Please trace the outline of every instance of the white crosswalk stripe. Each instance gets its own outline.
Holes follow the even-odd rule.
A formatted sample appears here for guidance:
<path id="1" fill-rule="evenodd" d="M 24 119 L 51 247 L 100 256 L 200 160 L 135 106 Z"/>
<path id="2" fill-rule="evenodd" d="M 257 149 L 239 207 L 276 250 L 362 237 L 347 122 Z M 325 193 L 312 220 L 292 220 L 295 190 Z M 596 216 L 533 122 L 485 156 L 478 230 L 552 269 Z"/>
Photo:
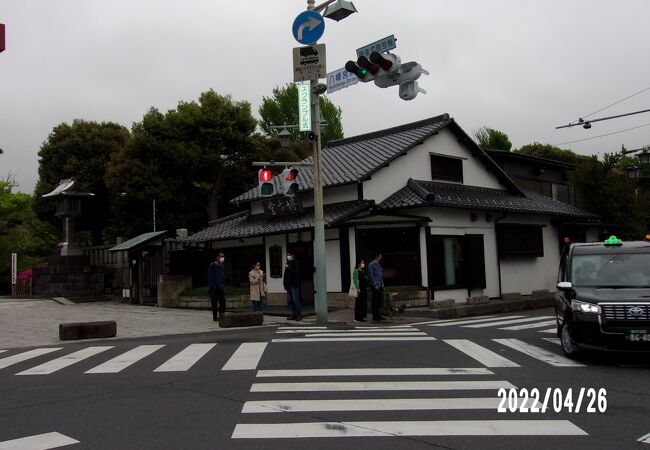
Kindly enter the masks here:
<path id="1" fill-rule="evenodd" d="M 515 319 L 499 321 L 500 322 L 493 322 L 486 324 L 474 324 L 464 326 L 467 328 L 483 328 L 495 326 L 508 325 L 516 323 L 528 322 L 537 321 L 541 321 L 552 318 L 554 316 L 540 316 L 538 317 L 534 317 Z"/>
<path id="2" fill-rule="evenodd" d="M 557 333 L 557 329 L 555 326 L 554 328 L 543 330 L 539 330 L 538 332 L 542 333 L 551 334 L 555 334 Z"/>
<path id="3" fill-rule="evenodd" d="M 324 377 L 347 376 L 406 376 L 459 375 L 491 375 L 494 373 L 484 368 L 350 368 L 348 369 L 321 369 L 261 370 L 257 372 L 256 376 L 261 378 L 266 377 Z"/>
<path id="4" fill-rule="evenodd" d="M 459 319 L 444 320 L 427 325 L 433 327 L 441 327 L 456 326 L 472 324 L 497 322 L 506 319 L 521 318 L 525 316 L 510 316 L 504 317 L 504 316 L 484 318 L 476 318 L 457 320 Z"/>
<path id="5" fill-rule="evenodd" d="M 67 355 L 63 356 L 27 370 L 20 372 L 15 375 L 43 375 L 50 374 L 86 359 L 113 348 L 113 346 L 100 346 L 96 347 L 89 347 Z"/>
<path id="6" fill-rule="evenodd" d="M 583 436 L 588 434 L 568 420 L 459 420 L 455 421 L 387 421 L 291 423 L 261 424 L 237 424 L 231 438 L 237 439 L 248 438 L 305 438 L 360 437 L 430 436 L 565 436 L 570 435 Z"/>
<path id="7" fill-rule="evenodd" d="M 463 339 L 452 339 L 448 340 L 444 340 L 444 342 L 459 350 L 487 367 L 520 367 L 520 365 L 509 360 L 496 353 L 489 350 L 471 341 Z"/>
<path id="8" fill-rule="evenodd" d="M 511 348 L 538 360 L 557 367 L 584 367 L 584 365 L 573 361 L 565 357 L 536 346 L 529 344 L 517 339 L 492 339 L 496 342 Z"/>
<path id="9" fill-rule="evenodd" d="M 85 372 L 88 374 L 95 374 L 118 373 L 142 359 L 150 355 L 164 346 L 165 345 L 141 345 L 120 355 L 104 363 Z"/>
<path id="10" fill-rule="evenodd" d="M 256 342 L 254 343 L 242 343 L 223 368 L 221 370 L 255 370 L 268 343 L 266 342 Z"/>
<path id="11" fill-rule="evenodd" d="M 443 391 L 452 390 L 481 390 L 506 388 L 504 389 L 516 388 L 512 384 L 506 381 L 481 381 L 390 381 L 368 382 L 363 381 L 357 382 L 302 382 L 284 383 L 280 382 L 272 383 L 254 383 L 249 391 L 254 392 L 318 392 L 363 391 L 422 391 L 439 390 Z"/>
<path id="12" fill-rule="evenodd" d="M 57 432 L 51 432 L 42 434 L 36 435 L 0 442 L 0 450 L 47 450 L 75 444 L 80 443 L 79 441 Z"/>
<path id="13" fill-rule="evenodd" d="M 280 339 L 273 339 L 272 342 L 283 342 L 285 343 L 290 342 L 294 343 L 299 342 L 348 342 L 355 341 L 359 342 L 364 341 L 432 341 L 436 340 L 435 338 L 426 336 L 420 337 L 419 336 L 413 337 L 390 336 L 384 337 L 363 337 L 353 336 L 351 337 L 319 338 L 302 338 Z"/>
<path id="14" fill-rule="evenodd" d="M 59 347 L 55 348 L 40 348 L 31 350 L 21 353 L 0 359 L 0 369 L 2 369 L 21 362 L 40 356 L 62 349 Z"/>
<path id="15" fill-rule="evenodd" d="M 318 342 L 360 342 L 383 341 L 432 341 L 436 339 L 430 336 L 416 328 L 409 325 L 402 325 L 400 326 L 380 326 L 376 327 L 368 326 L 359 326 L 352 329 L 327 329 L 324 327 L 294 327 L 290 329 L 282 328 L 277 330 L 277 335 L 303 335 L 301 336 L 295 336 L 279 337 L 272 340 L 272 342 L 279 343 L 283 343 L 290 342 L 295 343 Z"/>
<path id="16" fill-rule="evenodd" d="M 196 344 L 191 344 L 166 362 L 154 370 L 154 372 L 168 372 L 187 371 L 212 349 L 218 344 L 215 343 L 200 343 Z"/>
<path id="17" fill-rule="evenodd" d="M 498 329 L 507 330 L 511 330 L 515 331 L 524 329 L 528 329 L 546 327 L 554 324 L 557 322 L 554 320 L 548 320 L 550 321 L 539 322 L 530 324 L 517 325 L 509 327 L 500 328 Z"/>

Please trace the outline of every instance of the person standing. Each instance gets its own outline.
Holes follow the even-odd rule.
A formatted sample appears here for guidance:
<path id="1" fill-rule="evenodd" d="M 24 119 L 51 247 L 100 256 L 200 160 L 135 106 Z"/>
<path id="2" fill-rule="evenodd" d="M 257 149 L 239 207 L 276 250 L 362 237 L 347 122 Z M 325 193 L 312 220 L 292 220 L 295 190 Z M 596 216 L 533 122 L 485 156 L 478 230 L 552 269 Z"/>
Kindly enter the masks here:
<path id="1" fill-rule="evenodd" d="M 261 268 L 261 264 L 258 260 L 254 265 L 253 269 L 249 272 L 250 292 L 250 297 L 253 311 L 263 311 L 265 297 L 266 295 L 266 286 L 264 280 L 264 274 Z"/>
<path id="2" fill-rule="evenodd" d="M 209 265 L 208 273 L 209 293 L 211 302 L 211 306 L 213 317 L 213 321 L 218 321 L 219 316 L 225 312 L 226 306 L 226 302 L 224 292 L 225 281 L 224 272 L 224 262 L 225 260 L 223 252 L 219 252 L 216 260 Z"/>
<path id="3" fill-rule="evenodd" d="M 365 263 L 363 259 L 360 259 L 353 271 L 353 283 L 357 291 L 357 296 L 355 300 L 355 322 L 361 322 L 366 321 L 367 313 L 367 298 L 368 276 L 365 267 Z"/>
<path id="4" fill-rule="evenodd" d="M 368 265 L 368 275 L 372 292 L 371 303 L 373 321 L 387 320 L 380 315 L 380 305 L 383 297 L 384 283 L 383 279 L 382 268 L 379 262 L 381 261 L 382 257 L 381 253 L 376 253 L 373 261 Z"/>
<path id="5" fill-rule="evenodd" d="M 292 314 L 289 318 L 289 320 L 294 320 L 301 321 L 303 318 L 301 310 L 300 293 L 300 267 L 299 262 L 295 260 L 293 251 L 287 251 L 287 265 L 286 263 L 283 279 L 283 283 L 284 287 L 287 292 L 292 309 Z"/>

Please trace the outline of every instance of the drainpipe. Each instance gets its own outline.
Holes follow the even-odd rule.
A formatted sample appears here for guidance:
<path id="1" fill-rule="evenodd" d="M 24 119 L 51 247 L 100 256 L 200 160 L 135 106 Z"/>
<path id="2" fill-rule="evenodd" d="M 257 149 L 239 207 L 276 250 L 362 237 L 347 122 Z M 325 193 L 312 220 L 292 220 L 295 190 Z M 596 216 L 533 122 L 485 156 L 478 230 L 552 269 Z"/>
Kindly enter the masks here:
<path id="1" fill-rule="evenodd" d="M 497 240 L 496 250 L 497 254 L 498 281 L 498 285 L 499 297 L 500 299 L 502 296 L 502 288 L 501 265 L 501 256 L 499 250 L 498 238 L 496 234 L 497 223 L 501 220 L 507 218 L 508 214 L 506 211 L 503 216 L 495 219 L 494 221 L 495 237 Z"/>

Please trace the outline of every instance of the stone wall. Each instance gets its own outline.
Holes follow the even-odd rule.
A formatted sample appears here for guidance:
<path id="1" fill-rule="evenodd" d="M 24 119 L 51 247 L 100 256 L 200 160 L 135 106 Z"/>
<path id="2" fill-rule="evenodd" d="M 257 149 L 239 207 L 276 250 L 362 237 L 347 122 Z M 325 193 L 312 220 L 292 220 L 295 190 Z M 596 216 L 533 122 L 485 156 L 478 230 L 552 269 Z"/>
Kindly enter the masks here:
<path id="1" fill-rule="evenodd" d="M 170 308 L 179 307 L 179 294 L 186 289 L 192 289 L 192 275 L 160 275 L 159 278 L 157 294 L 157 303 L 159 307 L 166 307 Z"/>
<path id="2" fill-rule="evenodd" d="M 41 297 L 100 297 L 106 294 L 105 283 L 106 272 L 103 266 L 49 265 L 46 268 L 33 268 L 33 280 L 32 289 L 33 295 Z"/>

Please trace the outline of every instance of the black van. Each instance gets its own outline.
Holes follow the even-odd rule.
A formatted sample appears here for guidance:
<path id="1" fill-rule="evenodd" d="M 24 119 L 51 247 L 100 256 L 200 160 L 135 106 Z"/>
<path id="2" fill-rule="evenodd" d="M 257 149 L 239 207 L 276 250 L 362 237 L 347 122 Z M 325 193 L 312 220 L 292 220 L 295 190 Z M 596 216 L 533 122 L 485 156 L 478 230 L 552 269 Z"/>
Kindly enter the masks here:
<path id="1" fill-rule="evenodd" d="M 622 241 L 613 236 L 604 242 L 571 244 L 565 248 L 561 256 L 555 300 L 555 309 L 557 321 L 557 331 L 564 354 L 576 358 L 582 350 L 650 351 L 650 241 Z"/>

